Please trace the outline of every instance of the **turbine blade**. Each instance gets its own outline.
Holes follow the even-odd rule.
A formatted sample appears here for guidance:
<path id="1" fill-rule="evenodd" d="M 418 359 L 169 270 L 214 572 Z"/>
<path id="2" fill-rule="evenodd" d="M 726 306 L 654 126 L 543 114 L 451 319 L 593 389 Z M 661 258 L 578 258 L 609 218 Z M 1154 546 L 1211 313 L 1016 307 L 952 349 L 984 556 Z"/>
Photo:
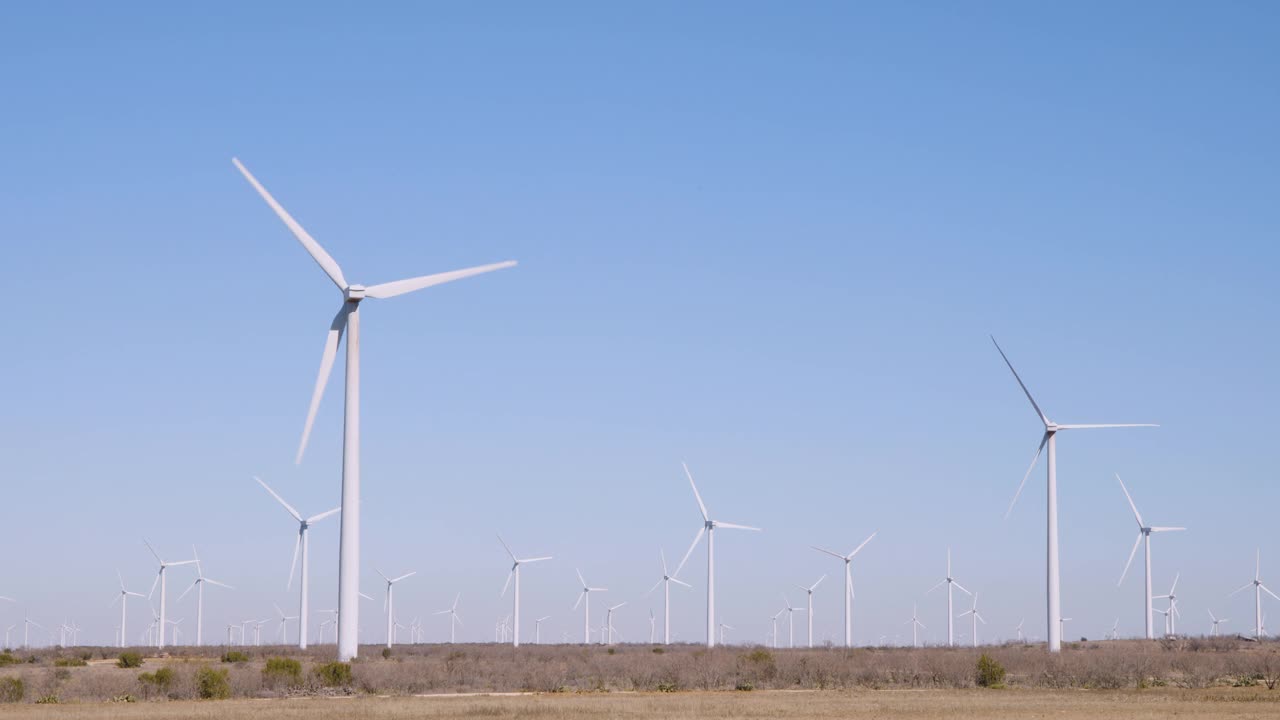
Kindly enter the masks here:
<path id="1" fill-rule="evenodd" d="M 653 585 L 649 590 L 645 592 L 643 596 L 646 597 L 656 590 L 660 586 L 664 580 L 661 579 Z"/>
<path id="2" fill-rule="evenodd" d="M 705 525 L 700 528 L 681 561 L 678 565 L 674 575 L 678 575 L 680 571 L 705 533 L 706 529 Z"/>
<path id="3" fill-rule="evenodd" d="M 665 559 L 665 553 L 663 549 L 660 549 L 660 558 L 664 577 L 665 576 L 669 576 L 668 569 Z"/>
<path id="4" fill-rule="evenodd" d="M 1040 455 L 1048 441 L 1050 433 L 1046 432 L 1043 436 L 1040 444 L 1008 508 L 1005 515 L 1006 520 L 1011 515 L 1012 510 L 1020 496 L 1025 484 L 1036 464 Z"/>
<path id="5" fill-rule="evenodd" d="M 345 301 L 332 322 L 325 341 L 320 365 L 301 439 L 295 459 L 295 464 L 301 463 L 324 391 L 330 376 L 340 341 L 346 325 L 351 305 Z"/>
<path id="6" fill-rule="evenodd" d="M 1050 422 L 1038 405 L 1004 353 L 993 336 L 991 336 L 993 343 L 1004 360 L 1035 410 L 1037 414 L 1046 426 L 1050 425 Z"/>
<path id="7" fill-rule="evenodd" d="M 541 557 L 528 558 L 519 560 L 520 564 L 525 564 L 550 560 L 554 558 L 551 556 L 539 556 Z"/>
<path id="8" fill-rule="evenodd" d="M 827 575 L 825 574 L 819 578 L 814 584 L 807 589 L 810 593 L 814 591 L 821 583 Z"/>
<path id="9" fill-rule="evenodd" d="M 303 519 L 299 513 L 257 475 L 252 478 L 259 483 L 262 487 L 284 507 L 295 520 L 301 522 Z"/>
<path id="10" fill-rule="evenodd" d="M 180 594 L 176 601 L 180 601 L 184 597 L 193 589 L 199 584 L 200 580 L 196 579 L 182 594 Z"/>
<path id="11" fill-rule="evenodd" d="M 1267 587 L 1264 585 L 1260 585 L 1261 589 L 1265 592 L 1270 595 L 1275 599 L 1280 600 L 1280 596 L 1278 596 Z"/>
<path id="12" fill-rule="evenodd" d="M 402 575 L 395 578 L 390 579 L 390 582 L 395 583 L 412 576 L 416 574 L 416 571 L 412 571 Z"/>
<path id="13" fill-rule="evenodd" d="M 940 581 L 925 592 L 926 595 L 930 593 L 940 587 L 946 584 L 947 580 L 945 579 Z"/>
<path id="14" fill-rule="evenodd" d="M 698 491 L 686 463 L 682 462 L 682 466 L 689 480 L 702 515 L 705 521 L 709 521 L 710 519 L 708 512 Z"/>
<path id="15" fill-rule="evenodd" d="M 371 298 L 384 299 L 425 288 L 473 276 L 515 266 L 517 261 L 505 261 L 497 263 L 385 283 L 371 286 L 366 289 L 366 296 Z"/>
<path id="16" fill-rule="evenodd" d="M 336 262 L 293 218 L 237 159 L 233 158 L 233 163 L 295 236 L 321 268 L 330 278 L 340 290 L 345 290 L 347 285 L 340 268 Z"/>
<path id="17" fill-rule="evenodd" d="M 587 587 L 587 584 L 580 571 L 580 570 L 576 569 L 575 572 L 576 572 L 581 584 L 584 588 Z"/>
<path id="18" fill-rule="evenodd" d="M 505 596 L 505 592 L 506 592 L 510 584 L 511 580 L 514 575 L 514 569 L 509 572 L 507 577 L 502 590 L 500 594 L 500 598 Z"/>
<path id="19" fill-rule="evenodd" d="M 1146 526 L 1136 506 L 1119 475 L 1116 472 L 1116 477 L 1121 486 L 1127 500 L 1134 514 L 1139 527 L 1140 529 Z"/>
<path id="20" fill-rule="evenodd" d="M 1117 585 L 1121 585 L 1134 558 L 1143 538 L 1142 532 L 1140 532 L 1132 548 L 1131 552 L 1125 565 Z"/>
<path id="21" fill-rule="evenodd" d="M 1157 526 L 1149 529 L 1153 532 L 1185 531 L 1187 529 L 1184 527 L 1171 527 Z"/>
<path id="22" fill-rule="evenodd" d="M 159 563 L 164 564 L 164 562 L 162 559 L 150 544 L 144 538 L 143 543 L 153 555 Z"/>
<path id="23" fill-rule="evenodd" d="M 208 578 L 203 578 L 204 582 L 207 582 L 211 584 L 220 586 L 229 589 L 234 589 L 234 587 L 222 582 Z"/>
<path id="24" fill-rule="evenodd" d="M 586 596 L 587 592 L 584 588 L 584 590 L 578 594 L 577 600 L 572 607 L 571 610 L 576 610 L 581 603 L 583 599 Z"/>
<path id="25" fill-rule="evenodd" d="M 864 547 L 878 534 L 878 530 L 875 531 L 865 540 L 847 556 L 847 559 L 851 559 L 858 554 L 859 551 Z"/>
<path id="26" fill-rule="evenodd" d="M 735 529 L 740 529 L 754 531 L 762 531 L 762 528 L 755 527 L 732 523 L 722 522 L 717 521 L 714 525 L 718 528 Z"/>
<path id="27" fill-rule="evenodd" d="M 1254 586 L 1254 582 L 1250 582 L 1242 586 L 1228 595 L 1229 598 L 1245 590 Z"/>
<path id="28" fill-rule="evenodd" d="M 811 546 L 811 548 L 821 552 L 843 560 L 846 558 L 839 553 L 823 548 L 816 546 Z"/>
<path id="29" fill-rule="evenodd" d="M 1080 424 L 1058 425 L 1059 429 L 1089 429 L 1112 428 L 1158 427 L 1158 424 L 1141 423 L 1137 424 Z"/>
<path id="30" fill-rule="evenodd" d="M 509 547 L 502 538 L 500 534 L 498 534 L 497 537 L 504 548 L 513 561 L 514 562 L 519 562 L 519 561 Z"/>
<path id="31" fill-rule="evenodd" d="M 673 576 L 669 578 L 671 582 L 674 582 L 678 584 L 688 588 L 692 588 L 692 586 L 688 583 L 678 579 Z"/>
<path id="32" fill-rule="evenodd" d="M 160 575 L 158 571 L 154 580 L 153 579 L 153 584 L 147 596 L 149 601 L 153 597 L 155 589 L 159 581 Z"/>
<path id="33" fill-rule="evenodd" d="M 291 587 L 292 579 L 294 576 L 300 551 L 300 547 L 303 533 L 299 532 L 295 540 L 295 546 L 286 588 L 290 591 Z"/>
<path id="34" fill-rule="evenodd" d="M 341 511 L 341 507 L 337 507 L 313 516 L 307 519 L 307 524 L 313 524 L 337 513 Z"/>
<path id="35" fill-rule="evenodd" d="M 956 588 L 972 596 L 973 594 L 965 588 L 957 581 L 952 581 Z"/>

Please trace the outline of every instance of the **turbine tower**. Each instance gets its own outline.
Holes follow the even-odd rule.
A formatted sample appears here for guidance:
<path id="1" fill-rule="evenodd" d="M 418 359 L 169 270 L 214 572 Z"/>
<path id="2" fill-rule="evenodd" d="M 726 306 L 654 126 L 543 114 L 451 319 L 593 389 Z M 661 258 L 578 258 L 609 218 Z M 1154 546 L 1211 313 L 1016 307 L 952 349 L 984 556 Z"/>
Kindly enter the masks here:
<path id="1" fill-rule="evenodd" d="M 512 560 L 513 564 L 503 588 L 500 597 L 504 596 L 514 577 L 513 620 L 513 647 L 518 647 L 520 643 L 520 568 L 521 564 L 550 560 L 552 556 L 545 556 L 521 559 L 516 557 L 499 534 L 498 539 Z"/>
<path id="2" fill-rule="evenodd" d="M 416 574 L 416 570 L 390 579 L 375 568 L 375 570 L 386 582 L 386 595 L 384 601 L 384 608 L 387 618 L 387 648 L 392 647 L 394 640 L 394 609 L 393 590 L 394 584 Z M 343 614 L 340 606 L 339 611 L 339 631 L 341 628 L 342 618 Z M 339 638 L 341 641 L 341 634 Z"/>
<path id="3" fill-rule="evenodd" d="M 239 161 L 233 158 L 233 164 L 266 202 L 343 294 L 343 302 L 329 329 L 313 394 L 295 462 L 301 462 L 320 402 L 343 334 L 347 334 L 342 484 L 339 574 L 338 657 L 344 663 L 358 655 L 359 535 L 359 378 L 360 340 L 359 305 L 366 298 L 384 299 L 476 275 L 515 266 L 514 260 L 370 286 L 347 283 L 339 265 L 309 233 L 286 211 Z"/>
<path id="4" fill-rule="evenodd" d="M 760 531 L 760 528 L 725 522 L 711 519 L 697 489 L 686 463 L 681 464 L 689 480 L 704 522 L 703 526 L 698 532 L 681 562 L 678 566 L 675 575 L 677 575 L 705 533 L 707 540 L 707 600 L 706 623 L 706 647 L 714 647 L 716 639 L 714 580 L 714 531 L 719 528 Z"/>
<path id="5" fill-rule="evenodd" d="M 845 581 L 844 600 L 844 648 L 852 647 L 852 601 L 854 597 L 854 591 L 851 576 L 851 562 L 854 556 L 875 537 L 879 531 L 875 531 L 849 554 L 843 555 L 830 550 L 815 546 L 810 546 L 815 550 L 843 560 Z"/>
<path id="6" fill-rule="evenodd" d="M 1278 596 L 1263 584 L 1260 578 L 1260 548 L 1256 554 L 1255 577 L 1253 581 L 1232 592 L 1229 596 L 1233 596 L 1252 586 L 1255 591 L 1255 637 L 1260 641 L 1264 634 L 1264 619 L 1261 607 L 1261 595 L 1263 591 L 1280 601 L 1280 596 Z"/>
<path id="7" fill-rule="evenodd" d="M 612 617 L 614 612 L 627 604 L 625 600 L 624 602 L 606 608 L 607 613 L 605 626 L 607 631 L 607 640 L 605 644 L 612 645 L 615 631 L 612 622 Z"/>
<path id="8" fill-rule="evenodd" d="M 1182 527 L 1146 526 L 1136 506 L 1119 475 L 1115 475 L 1134 514 L 1138 526 L 1139 534 L 1117 585 L 1122 584 L 1140 544 L 1144 545 L 1145 565 L 1145 582 L 1144 607 L 1145 629 L 1146 639 L 1153 639 L 1152 580 L 1152 569 L 1150 543 L 1150 537 L 1152 533 L 1160 532 L 1181 531 L 1187 529 Z"/>
<path id="9" fill-rule="evenodd" d="M 127 590 L 123 581 L 122 576 L 118 570 L 118 577 L 120 585 L 120 592 L 112 602 L 113 606 L 118 601 L 121 605 L 121 618 L 119 632 L 119 647 L 125 647 L 125 639 L 127 611 L 127 599 L 129 596 L 140 597 L 145 597 L 140 593 L 133 592 Z M 8 645 L 8 639 L 6 635 L 5 644 L 7 648 Z"/>
<path id="10" fill-rule="evenodd" d="M 1047 554 L 1046 577 L 1047 601 L 1046 613 L 1048 646 L 1050 652 L 1061 651 L 1060 588 L 1056 462 L 1056 435 L 1060 430 L 1080 429 L 1143 427 L 1158 427 L 1152 424 L 1059 424 L 1052 422 L 1040 408 L 998 344 L 992 336 L 993 343 L 1011 371 L 1044 426 L 1044 434 L 1037 450 L 1004 517 L 1009 516 L 1042 451 L 1047 447 Z"/>
<path id="11" fill-rule="evenodd" d="M 967 594 L 973 595 L 957 581 L 952 575 L 950 547 L 947 552 L 947 571 L 944 579 L 929 589 L 925 594 L 929 593 L 945 584 L 947 588 L 947 643 L 949 647 L 954 645 L 953 610 L 953 587 Z"/>
<path id="12" fill-rule="evenodd" d="M 602 592 L 607 591 L 607 588 L 597 587 L 592 587 L 587 584 L 580 571 L 581 570 L 575 570 L 582 586 L 581 593 L 572 608 L 574 611 L 580 604 L 584 604 L 584 635 L 583 644 L 590 645 L 589 604 L 590 606 L 589 595 L 592 592 Z"/>
<path id="13" fill-rule="evenodd" d="M 197 572 L 197 577 L 189 587 L 178 598 L 179 603 L 192 589 L 197 589 L 197 613 L 196 646 L 202 646 L 203 605 L 203 588 L 205 583 L 216 585 L 229 589 L 235 588 L 219 581 L 203 576 L 201 565 L 194 545 L 193 550 Z"/>
<path id="14" fill-rule="evenodd" d="M 813 648 L 813 594 L 816 588 L 825 579 L 826 573 L 810 586 L 797 585 L 807 593 L 807 606 L 806 610 L 807 626 L 807 643 L 809 648 Z"/>
<path id="15" fill-rule="evenodd" d="M 151 589 L 147 596 L 149 600 L 154 596 L 156 585 L 160 585 L 160 607 L 157 621 L 159 625 L 156 640 L 157 649 L 163 649 L 165 633 L 166 599 L 166 569 L 169 567 L 194 564 L 196 560 L 190 560 L 167 562 L 160 557 L 148 542 L 144 540 L 144 544 L 156 558 L 159 563 L 159 568 Z"/>
<path id="16" fill-rule="evenodd" d="M 664 625 L 663 644 L 670 645 L 670 606 L 669 583 L 674 582 L 687 588 L 693 587 L 685 582 L 676 578 L 669 572 L 665 559 L 665 553 L 660 548 L 660 557 L 663 573 L 661 579 L 645 593 L 646 596 L 652 593 L 660 585 L 664 585 Z"/>
<path id="17" fill-rule="evenodd" d="M 542 622 L 550 618 L 550 616 L 543 616 L 535 619 L 535 645 L 540 645 L 540 626 Z"/>

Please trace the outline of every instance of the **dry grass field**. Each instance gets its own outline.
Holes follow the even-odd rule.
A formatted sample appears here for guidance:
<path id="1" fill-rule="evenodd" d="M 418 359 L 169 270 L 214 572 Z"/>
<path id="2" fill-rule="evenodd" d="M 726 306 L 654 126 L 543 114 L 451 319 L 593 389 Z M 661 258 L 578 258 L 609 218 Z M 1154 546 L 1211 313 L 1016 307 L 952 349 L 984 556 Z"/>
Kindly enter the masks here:
<path id="1" fill-rule="evenodd" d="M 1129 718 L 1136 720 L 1175 718 L 1280 718 L 1280 694 L 1257 688 L 1236 688 L 1205 691 L 1165 688 L 1145 691 L 949 690 L 811 691 L 543 694 L 513 697 L 370 697 L 161 702 L 157 703 L 0 706 L 0 719 L 13 718 L 76 720 L 441 720 L 457 718 L 545 718 L 552 720 L 599 718 L 702 718 L 717 719 L 764 718 L 829 719 L 855 717 L 900 720 L 955 718 L 1013 719 L 1038 718 L 1074 719 Z"/>

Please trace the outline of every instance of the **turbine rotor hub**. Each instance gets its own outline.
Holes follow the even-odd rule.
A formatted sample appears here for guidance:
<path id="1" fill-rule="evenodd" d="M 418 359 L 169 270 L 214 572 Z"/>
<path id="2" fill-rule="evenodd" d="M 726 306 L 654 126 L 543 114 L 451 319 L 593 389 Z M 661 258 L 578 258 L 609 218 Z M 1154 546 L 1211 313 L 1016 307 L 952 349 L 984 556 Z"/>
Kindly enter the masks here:
<path id="1" fill-rule="evenodd" d="M 344 290 L 344 297 L 346 302 L 357 303 L 364 299 L 366 290 L 365 286 L 356 284 L 347 286 Z"/>

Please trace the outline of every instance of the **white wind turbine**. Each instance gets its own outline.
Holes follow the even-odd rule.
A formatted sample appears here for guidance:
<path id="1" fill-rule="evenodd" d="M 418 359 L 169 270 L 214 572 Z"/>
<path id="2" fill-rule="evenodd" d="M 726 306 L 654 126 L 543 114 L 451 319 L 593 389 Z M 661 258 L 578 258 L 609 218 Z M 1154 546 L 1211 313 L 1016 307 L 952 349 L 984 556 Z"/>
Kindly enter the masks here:
<path id="1" fill-rule="evenodd" d="M 311 525 L 341 511 L 341 507 L 336 508 L 305 518 L 259 477 L 254 476 L 254 480 L 260 484 L 289 514 L 298 524 L 298 532 L 290 571 L 285 589 L 291 589 L 291 585 L 301 552 L 300 592 L 299 605 L 299 649 L 306 649 L 308 645 L 309 597 L 309 529 Z"/>
<path id="2" fill-rule="evenodd" d="M 777 650 L 778 647 L 778 634 L 777 621 L 781 614 L 788 610 L 785 606 L 771 617 L 772 629 L 771 628 L 772 647 Z"/>
<path id="3" fill-rule="evenodd" d="M 111 604 L 113 605 L 118 602 L 121 604 L 121 616 L 119 632 L 119 647 L 125 647 L 125 639 L 127 611 L 127 599 L 129 596 L 140 597 L 145 597 L 140 593 L 133 592 L 127 590 L 123 581 L 122 576 L 118 570 L 118 577 L 120 585 L 120 590 Z M 6 635 L 6 647 L 8 646 L 7 637 Z"/>
<path id="4" fill-rule="evenodd" d="M 1249 583 L 1232 592 L 1228 597 L 1235 595 L 1250 587 L 1255 589 L 1255 637 L 1260 640 L 1264 634 L 1264 618 L 1261 605 L 1261 595 L 1263 591 L 1280 601 L 1280 596 L 1278 596 L 1263 584 L 1260 578 L 1260 548 L 1256 555 L 1255 578 Z"/>
<path id="5" fill-rule="evenodd" d="M 967 615 L 971 616 L 972 624 L 971 636 L 973 648 L 978 646 L 978 634 L 977 636 L 978 623 L 980 620 L 983 624 L 987 624 L 985 620 L 980 614 L 977 607 L 977 600 L 978 596 L 976 593 L 972 595 L 972 608 L 968 611 L 961 613 L 960 617 Z"/>
<path id="6" fill-rule="evenodd" d="M 719 642 L 722 646 L 725 642 L 724 635 L 725 637 L 725 630 L 733 630 L 733 627 L 722 622 L 718 624 L 719 630 Z"/>
<path id="7" fill-rule="evenodd" d="M 1024 627 L 1024 619 L 1020 619 L 1020 620 L 1015 630 L 1017 636 L 1018 642 L 1023 642 L 1024 640 L 1023 625 Z"/>
<path id="8" fill-rule="evenodd" d="M 697 489 L 686 463 L 681 464 L 689 480 L 704 522 L 703 526 L 698 532 L 674 574 L 678 575 L 683 566 L 705 533 L 707 540 L 707 582 L 706 641 L 707 647 L 713 647 L 715 643 L 715 628 L 714 563 L 714 531 L 719 528 L 761 531 L 759 528 L 714 520 L 710 517 Z"/>
<path id="9" fill-rule="evenodd" d="M 386 596 L 384 600 L 384 608 L 387 618 L 387 648 L 391 647 L 394 641 L 394 620 L 393 587 L 395 583 L 415 575 L 417 571 L 412 571 L 394 578 L 389 578 L 375 567 L 374 569 L 386 582 Z M 341 605 L 339 611 L 339 641 L 341 641 L 342 617 Z"/>
<path id="10" fill-rule="evenodd" d="M 166 599 L 166 569 L 169 567 L 194 564 L 196 560 L 189 560 L 169 562 L 164 561 L 152 547 L 144 540 L 144 544 L 156 558 L 159 563 L 159 567 L 156 578 L 148 595 L 149 600 L 154 595 L 157 583 L 160 588 L 160 604 L 158 617 L 158 633 L 156 639 L 158 649 L 163 649 L 165 633 Z"/>
<path id="11" fill-rule="evenodd" d="M 589 605 L 590 605 L 589 596 L 590 592 L 602 592 L 607 591 L 607 588 L 599 587 L 592 587 L 587 584 L 580 571 L 576 570 L 582 589 L 577 600 L 571 609 L 575 610 L 580 604 L 584 604 L 584 644 L 590 644 Z"/>
<path id="12" fill-rule="evenodd" d="M 1120 579 L 1117 584 L 1122 584 L 1140 544 L 1144 544 L 1145 566 L 1145 583 L 1144 606 L 1145 629 L 1146 639 L 1153 639 L 1152 580 L 1152 569 L 1150 543 L 1151 533 L 1159 532 L 1180 531 L 1187 529 L 1182 527 L 1146 526 L 1136 506 L 1119 475 L 1115 475 L 1133 512 L 1138 525 L 1139 533 Z"/>
<path id="13" fill-rule="evenodd" d="M 520 643 L 520 610 L 519 606 L 520 598 L 520 566 L 524 564 L 554 559 L 550 556 L 527 558 L 517 558 L 499 534 L 498 539 L 511 558 L 513 563 L 502 591 L 500 597 L 504 596 L 514 577 L 513 610 L 513 622 L 512 631 L 513 647 L 518 647 Z"/>
<path id="14" fill-rule="evenodd" d="M 179 603 L 192 589 L 197 589 L 197 614 L 196 645 L 202 647 L 203 605 L 203 584 L 208 583 L 230 589 L 235 588 L 219 581 L 203 576 L 202 568 L 194 545 L 193 550 L 197 572 L 197 577 L 189 587 L 178 598 Z"/>
<path id="15" fill-rule="evenodd" d="M 1211 619 L 1212 626 L 1210 636 L 1216 636 L 1220 635 L 1219 625 L 1228 622 L 1229 618 L 1217 618 L 1210 609 L 1208 613 Z"/>
<path id="16" fill-rule="evenodd" d="M 552 616 L 543 616 L 535 619 L 535 644 L 540 646 L 540 626 L 542 622 L 550 618 Z"/>
<path id="17" fill-rule="evenodd" d="M 1070 617 L 1061 617 L 1058 624 L 1060 638 L 1065 629 L 1065 623 L 1074 619 Z"/>
<path id="18" fill-rule="evenodd" d="M 1045 429 L 1039 446 L 1005 515 L 1008 517 L 1041 453 L 1047 447 L 1047 611 L 1048 651 L 1059 652 L 1061 648 L 1060 600 L 1059 544 L 1058 529 L 1056 461 L 1056 435 L 1060 430 L 1080 429 L 1143 427 L 1158 427 L 1152 424 L 1058 424 L 1051 421 L 1040 408 L 993 337 L 993 342 L 1042 422 Z"/>
<path id="19" fill-rule="evenodd" d="M 439 615 L 448 614 L 450 617 L 450 637 L 449 641 L 451 644 L 455 642 L 455 626 L 462 623 L 457 613 L 457 608 L 460 597 L 460 593 L 458 593 L 451 607 L 447 609 L 433 613 L 433 615 Z"/>
<path id="20" fill-rule="evenodd" d="M 945 584 L 947 588 L 947 646 L 954 646 L 954 636 L 953 619 L 954 615 L 952 586 L 967 594 L 973 595 L 952 576 L 950 547 L 947 552 L 947 570 L 945 578 L 927 591 L 926 595 Z"/>
<path id="21" fill-rule="evenodd" d="M 690 589 L 692 586 L 685 582 L 676 578 L 668 569 L 665 559 L 665 552 L 660 549 L 660 557 L 663 573 L 661 579 L 645 593 L 646 596 L 652 593 L 660 585 L 664 585 L 664 624 L 663 643 L 669 645 L 671 636 L 670 627 L 670 605 L 669 584 L 673 582 Z"/>
<path id="22" fill-rule="evenodd" d="M 654 644 L 656 639 L 656 617 L 651 607 L 649 613 L 650 628 L 649 641 L 650 644 Z"/>
<path id="23" fill-rule="evenodd" d="M 1118 640 L 1119 636 L 1118 629 L 1119 619 L 1117 617 L 1109 634 L 1109 639 L 1114 640 Z"/>
<path id="24" fill-rule="evenodd" d="M 807 598 L 806 618 L 807 620 L 807 643 L 809 648 L 813 648 L 813 594 L 816 589 L 825 578 L 827 574 L 823 574 L 816 582 L 809 586 L 798 585 L 798 587 L 806 592 Z"/>
<path id="25" fill-rule="evenodd" d="M 794 612 L 800 609 L 791 605 L 787 596 L 783 593 L 784 603 L 784 609 L 788 615 L 788 630 L 789 632 L 788 647 L 794 649 Z"/>
<path id="26" fill-rule="evenodd" d="M 11 631 L 17 627 L 17 623 L 8 626 L 5 630 L 4 637 L 4 645 L 6 648 L 11 646 L 9 640 Z M 121 645 L 123 648 L 123 641 Z"/>
<path id="27" fill-rule="evenodd" d="M 918 638 L 918 629 L 928 629 L 918 618 L 918 613 L 917 606 L 913 603 L 913 614 L 911 619 L 904 624 L 910 624 L 912 627 L 912 647 L 919 647 Z"/>
<path id="28" fill-rule="evenodd" d="M 296 459 L 300 464 L 343 333 L 347 334 L 342 496 L 343 514 L 340 533 L 338 656 L 344 662 L 356 656 L 358 652 L 359 534 L 359 351 L 360 343 L 359 304 L 366 298 L 383 299 L 480 274 L 514 266 L 514 260 L 370 286 L 347 283 L 339 265 L 268 192 L 236 158 L 233 163 L 293 234 L 343 294 L 343 304 L 331 324 L 322 355 L 321 364 Z"/>
<path id="29" fill-rule="evenodd" d="M 810 546 L 814 549 L 842 560 L 844 564 L 845 587 L 844 594 L 844 644 L 846 648 L 852 647 L 852 601 L 854 597 L 854 591 L 851 576 L 851 562 L 854 556 L 875 537 L 879 531 L 875 531 L 849 554 L 843 555 L 830 550 L 815 546 Z"/>
<path id="30" fill-rule="evenodd" d="M 1172 635 L 1176 635 L 1176 618 L 1181 616 L 1177 606 L 1176 586 L 1180 577 L 1180 572 L 1175 574 L 1175 578 L 1168 594 L 1164 595 L 1156 596 L 1152 599 L 1167 599 L 1169 602 L 1169 608 L 1166 614 L 1167 628 L 1167 634 Z"/>
<path id="31" fill-rule="evenodd" d="M 299 616 L 288 616 L 278 605 L 273 603 L 273 607 L 277 613 L 279 622 L 278 631 L 279 638 L 282 645 L 287 643 L 287 622 L 290 620 L 297 620 Z"/>
<path id="32" fill-rule="evenodd" d="M 612 645 L 615 632 L 612 622 L 612 617 L 614 612 L 627 604 L 627 602 L 626 601 L 607 608 L 606 624 L 607 634 L 607 644 Z"/>

